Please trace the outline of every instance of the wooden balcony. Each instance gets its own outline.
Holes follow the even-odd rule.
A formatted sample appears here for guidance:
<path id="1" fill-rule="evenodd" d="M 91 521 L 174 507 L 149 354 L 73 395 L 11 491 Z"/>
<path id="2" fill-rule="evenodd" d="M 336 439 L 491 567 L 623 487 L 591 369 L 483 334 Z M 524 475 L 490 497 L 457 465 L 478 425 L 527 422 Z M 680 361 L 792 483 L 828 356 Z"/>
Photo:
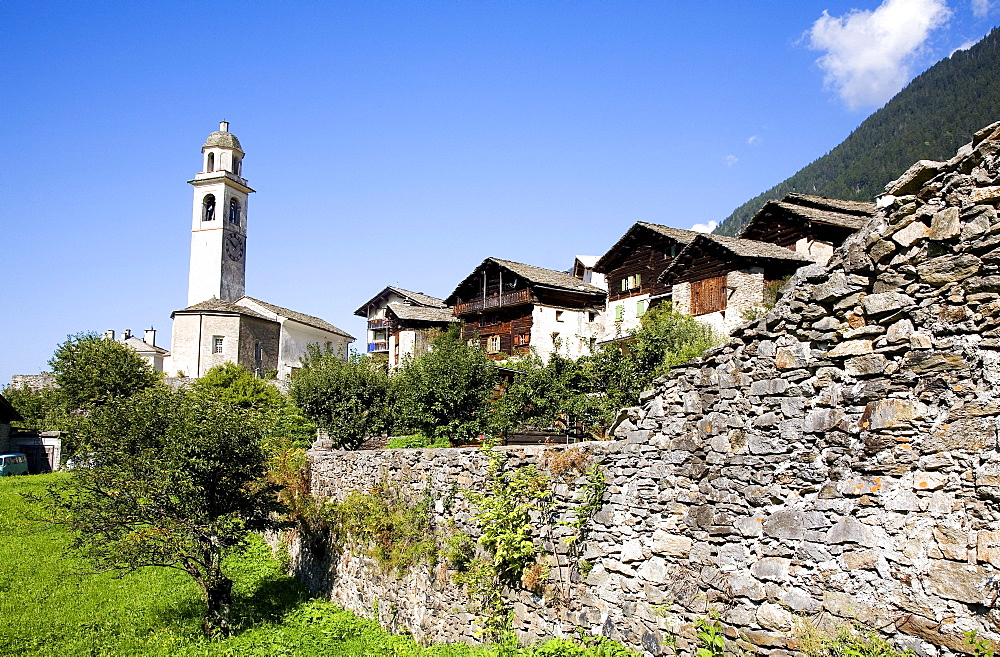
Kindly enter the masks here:
<path id="1" fill-rule="evenodd" d="M 456 304 L 453 309 L 453 315 L 460 316 L 466 314 L 504 307 L 529 304 L 535 301 L 530 289 L 524 289 L 516 291 L 500 294 L 478 299 L 463 303 Z"/>
<path id="2" fill-rule="evenodd" d="M 375 341 L 377 342 L 368 343 L 367 348 L 367 353 L 388 353 L 389 349 L 388 347 L 388 343 L 384 341 Z"/>
<path id="3" fill-rule="evenodd" d="M 377 330 L 384 329 L 388 328 L 389 323 L 387 319 L 377 319 L 373 320 L 368 320 L 368 330 Z"/>

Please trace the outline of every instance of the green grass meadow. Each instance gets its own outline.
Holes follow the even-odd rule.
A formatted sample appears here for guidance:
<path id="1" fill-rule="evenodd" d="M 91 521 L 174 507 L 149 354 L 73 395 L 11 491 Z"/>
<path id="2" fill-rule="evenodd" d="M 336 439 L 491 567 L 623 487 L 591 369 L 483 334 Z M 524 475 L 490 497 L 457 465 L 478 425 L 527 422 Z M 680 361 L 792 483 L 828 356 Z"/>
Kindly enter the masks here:
<path id="1" fill-rule="evenodd" d="M 254 541 L 246 552 L 229 560 L 228 570 L 235 583 L 234 622 L 239 631 L 226 640 L 209 641 L 201 635 L 202 602 L 196 586 L 185 574 L 162 568 L 148 568 L 122 577 L 88 572 L 88 563 L 65 555 L 69 537 L 58 527 L 44 521 L 45 508 L 24 495 L 42 494 L 46 487 L 67 474 L 0 478 L 0 655 L 44 657 L 148 655 L 152 656 L 303 657 L 486 657 L 490 656 L 559 657 L 622 657 L 633 654 L 611 644 L 585 648 L 571 641 L 557 640 L 533 648 L 511 649 L 457 645 L 421 647 L 409 637 L 388 634 L 372 621 L 358 617 L 327 602 L 308 599 L 299 583 L 285 574 L 283 566 L 262 540 Z"/>

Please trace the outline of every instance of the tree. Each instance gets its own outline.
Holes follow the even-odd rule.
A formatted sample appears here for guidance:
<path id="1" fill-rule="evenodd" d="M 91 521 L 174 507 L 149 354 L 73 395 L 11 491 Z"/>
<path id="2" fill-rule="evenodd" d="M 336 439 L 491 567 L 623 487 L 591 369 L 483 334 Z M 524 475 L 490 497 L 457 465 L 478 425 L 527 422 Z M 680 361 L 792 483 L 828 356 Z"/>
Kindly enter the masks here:
<path id="1" fill-rule="evenodd" d="M 292 384 L 290 395 L 295 403 L 309 419 L 325 431 L 336 445 L 342 448 L 358 448 L 367 436 L 380 433 L 387 428 L 389 383 L 385 365 L 355 354 L 346 362 L 334 352 L 311 346 Z"/>
<path id="2" fill-rule="evenodd" d="M 688 315 L 674 311 L 669 304 L 661 304 L 650 309 L 641 319 L 641 326 L 628 341 L 607 345 L 591 358 L 598 388 L 605 393 L 606 417 L 611 417 L 619 408 L 637 405 L 640 392 L 649 388 L 654 380 L 676 366 L 701 355 L 718 341 L 711 328 Z"/>
<path id="3" fill-rule="evenodd" d="M 89 558 L 98 570 L 127 572 L 150 566 L 176 568 L 190 575 L 200 587 L 206 607 L 203 627 L 207 635 L 228 635 L 233 584 L 221 568 L 226 554 L 242 545 L 250 533 L 274 526 L 273 513 L 279 510 L 275 487 L 265 482 L 267 456 L 262 446 L 262 433 L 251 412 L 202 396 L 158 387 L 107 404 L 83 420 L 79 432 L 89 463 L 71 471 L 69 479 L 48 489 L 55 520 L 64 524 L 74 533 L 71 549 Z"/>
<path id="4" fill-rule="evenodd" d="M 12 427 L 29 431 L 56 430 L 62 427 L 66 420 L 61 397 L 57 388 L 49 387 L 35 388 L 28 386 L 9 386 L 3 392 L 4 396 L 22 416 L 25 420 L 12 422 Z"/>
<path id="5" fill-rule="evenodd" d="M 308 447 L 315 438 L 316 426 L 273 385 L 266 380 L 258 378 L 243 365 L 227 363 L 210 368 L 204 375 L 189 386 L 189 390 L 194 394 L 259 413 L 260 425 L 266 434 L 266 445 L 269 451 L 276 453 L 286 449 Z"/>
<path id="6" fill-rule="evenodd" d="M 68 411 L 93 409 L 107 404 L 113 400 L 130 396 L 155 385 L 161 380 L 159 374 L 129 347 L 117 341 L 103 338 L 95 333 L 81 333 L 67 337 L 66 341 L 59 345 L 49 363 L 52 370 L 64 404 Z"/>
<path id="7" fill-rule="evenodd" d="M 477 435 L 485 432 L 489 429 L 491 400 L 497 381 L 497 372 L 492 362 L 479 347 L 471 346 L 461 340 L 459 326 L 453 325 L 448 331 L 435 339 L 432 350 L 417 357 L 396 374 L 394 384 L 397 391 L 399 411 L 403 417 L 402 422 L 429 437 L 448 437 L 453 444 L 467 442 Z"/>

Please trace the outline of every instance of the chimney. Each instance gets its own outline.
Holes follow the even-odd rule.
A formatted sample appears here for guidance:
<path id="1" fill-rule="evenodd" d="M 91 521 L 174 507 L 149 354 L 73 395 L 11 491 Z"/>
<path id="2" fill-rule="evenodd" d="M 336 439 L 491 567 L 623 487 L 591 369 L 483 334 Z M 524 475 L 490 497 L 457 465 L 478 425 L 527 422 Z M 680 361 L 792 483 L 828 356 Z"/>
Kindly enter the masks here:
<path id="1" fill-rule="evenodd" d="M 144 336 L 143 341 L 147 344 L 151 346 L 156 346 L 155 343 L 156 331 L 153 327 L 144 331 Z"/>
<path id="2" fill-rule="evenodd" d="M 221 121 L 219 131 L 222 132 L 228 132 L 229 122 L 227 121 Z"/>
<path id="3" fill-rule="evenodd" d="M 123 341 L 127 340 L 132 337 L 131 335 L 131 331 L 130 329 L 126 329 L 124 330 L 123 330 L 121 339 Z"/>
<path id="4" fill-rule="evenodd" d="M 104 332 L 103 337 L 104 339 L 113 340 L 115 339 L 115 332 L 113 329 L 109 329 Z"/>

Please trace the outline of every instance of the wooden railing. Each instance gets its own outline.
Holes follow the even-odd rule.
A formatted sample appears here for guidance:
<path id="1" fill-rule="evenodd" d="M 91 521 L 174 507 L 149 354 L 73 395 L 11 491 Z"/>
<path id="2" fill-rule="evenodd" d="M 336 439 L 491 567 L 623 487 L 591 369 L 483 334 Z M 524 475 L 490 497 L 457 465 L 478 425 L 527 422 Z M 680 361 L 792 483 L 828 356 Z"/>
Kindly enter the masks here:
<path id="1" fill-rule="evenodd" d="M 368 330 L 375 330 L 388 328 L 388 319 L 376 319 L 374 320 L 368 320 Z"/>
<path id="2" fill-rule="evenodd" d="M 534 299 L 530 289 L 524 289 L 516 291 L 500 294 L 478 299 L 463 303 L 456 304 L 453 309 L 453 314 L 457 316 L 465 314 L 507 306 L 511 306 L 532 303 Z"/>

